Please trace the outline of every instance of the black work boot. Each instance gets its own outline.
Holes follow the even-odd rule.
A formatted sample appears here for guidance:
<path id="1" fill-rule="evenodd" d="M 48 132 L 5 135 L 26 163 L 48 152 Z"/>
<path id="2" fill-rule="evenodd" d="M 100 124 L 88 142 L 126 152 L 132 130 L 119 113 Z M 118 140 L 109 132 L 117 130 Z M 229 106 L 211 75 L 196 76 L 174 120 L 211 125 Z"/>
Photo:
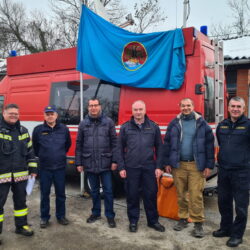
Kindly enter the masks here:
<path id="1" fill-rule="evenodd" d="M 34 233 L 32 229 L 31 229 L 29 225 L 23 225 L 25 226 L 17 227 L 16 228 L 15 234 L 16 232 L 16 234 L 20 234 L 26 236 L 32 236 Z"/>
<path id="2" fill-rule="evenodd" d="M 194 225 L 193 236 L 197 238 L 201 238 L 204 237 L 203 223 L 201 222 L 195 222 Z"/>
<path id="3" fill-rule="evenodd" d="M 177 231 L 181 231 L 182 230 L 188 226 L 188 222 L 187 219 L 180 219 L 177 224 L 172 228 Z"/>

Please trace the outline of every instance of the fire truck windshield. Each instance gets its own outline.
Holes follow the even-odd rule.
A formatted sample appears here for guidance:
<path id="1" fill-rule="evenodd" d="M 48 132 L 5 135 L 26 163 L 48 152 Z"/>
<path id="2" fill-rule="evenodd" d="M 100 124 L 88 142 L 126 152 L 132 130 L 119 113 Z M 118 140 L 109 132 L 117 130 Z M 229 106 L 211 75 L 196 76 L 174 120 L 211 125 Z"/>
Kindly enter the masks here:
<path id="1" fill-rule="evenodd" d="M 56 82 L 52 83 L 50 101 L 50 105 L 56 105 L 58 112 L 60 121 L 65 124 L 70 125 L 78 125 L 80 121 L 80 81 L 66 81 L 64 82 Z M 84 117 L 87 113 L 87 105 L 88 99 L 92 97 L 96 97 L 100 99 L 102 105 L 102 109 L 104 113 L 113 119 L 116 124 L 118 120 L 119 103 L 120 93 L 120 86 L 105 82 L 98 79 L 87 79 L 83 81 L 83 105 Z"/>

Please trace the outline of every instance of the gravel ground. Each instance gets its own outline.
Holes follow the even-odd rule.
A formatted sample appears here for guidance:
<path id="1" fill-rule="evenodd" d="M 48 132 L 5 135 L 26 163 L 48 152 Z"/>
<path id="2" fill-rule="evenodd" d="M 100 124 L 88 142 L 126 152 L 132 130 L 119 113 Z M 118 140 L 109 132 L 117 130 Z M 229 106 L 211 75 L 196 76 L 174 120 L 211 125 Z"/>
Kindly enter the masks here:
<path id="1" fill-rule="evenodd" d="M 50 250 L 70 249 L 107 250 L 111 249 L 128 250 L 155 250 L 161 249 L 178 250 L 183 249 L 187 250 L 202 249 L 202 250 L 229 249 L 225 245 L 227 238 L 218 239 L 211 236 L 212 231 L 218 229 L 219 222 L 220 218 L 217 207 L 217 196 L 205 197 L 205 205 L 206 221 L 204 227 L 206 236 L 201 239 L 197 239 L 191 236 L 191 232 L 193 228 L 192 223 L 185 229 L 181 232 L 175 232 L 172 228 L 176 221 L 161 217 L 160 221 L 166 228 L 166 232 L 162 233 L 157 232 L 146 226 L 146 220 L 144 210 L 142 209 L 137 233 L 132 233 L 128 232 L 128 224 L 126 212 L 126 203 L 124 198 L 115 199 L 115 206 L 117 228 L 112 229 L 107 226 L 106 218 L 102 215 L 102 219 L 92 224 L 87 224 L 85 219 L 90 215 L 91 203 L 91 199 L 85 199 L 79 196 L 79 184 L 71 181 L 67 183 L 67 216 L 70 221 L 68 226 L 59 225 L 56 220 L 54 214 L 54 204 L 55 197 L 52 189 L 51 206 L 51 218 L 49 227 L 45 229 L 40 229 L 39 224 L 39 205 L 40 201 L 39 192 L 39 186 L 37 183 L 32 194 L 28 199 L 28 205 L 30 210 L 29 221 L 35 232 L 34 236 L 30 237 L 25 237 L 14 233 L 15 227 L 14 227 L 12 211 L 13 207 L 11 197 L 11 193 L 5 206 L 5 215 L 4 228 L 2 236 L 3 244 L 0 249 L 7 250 L 25 250 L 29 249 Z M 238 249 L 247 250 L 250 245 L 250 219 L 249 219 L 243 242 Z"/>

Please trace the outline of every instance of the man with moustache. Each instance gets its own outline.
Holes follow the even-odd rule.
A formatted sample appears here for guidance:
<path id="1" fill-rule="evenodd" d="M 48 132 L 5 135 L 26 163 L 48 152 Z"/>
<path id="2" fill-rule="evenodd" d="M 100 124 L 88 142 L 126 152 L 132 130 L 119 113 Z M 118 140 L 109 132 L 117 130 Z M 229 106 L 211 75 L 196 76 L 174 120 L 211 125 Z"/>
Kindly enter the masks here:
<path id="1" fill-rule="evenodd" d="M 228 105 L 229 118 L 222 121 L 218 126 L 216 131 L 219 147 L 218 161 L 219 165 L 218 174 L 218 205 L 221 216 L 220 228 L 212 233 L 214 237 L 230 237 L 226 244 L 228 247 L 236 247 L 244 241 L 242 240 L 246 227 L 248 215 L 249 197 L 250 164 L 250 120 L 244 115 L 245 107 L 245 102 L 243 98 L 239 97 L 232 97 Z M 235 219 L 233 213 L 233 202 L 234 200 L 236 216 Z"/>

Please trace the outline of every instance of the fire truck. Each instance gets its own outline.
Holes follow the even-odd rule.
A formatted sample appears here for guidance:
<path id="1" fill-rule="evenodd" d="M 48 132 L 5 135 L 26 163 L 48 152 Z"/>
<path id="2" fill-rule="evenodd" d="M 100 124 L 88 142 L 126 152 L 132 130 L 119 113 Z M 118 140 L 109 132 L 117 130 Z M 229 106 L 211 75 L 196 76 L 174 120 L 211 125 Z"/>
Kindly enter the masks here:
<path id="1" fill-rule="evenodd" d="M 176 90 L 152 89 L 135 88 L 103 81 L 92 76 L 80 73 L 76 69 L 76 48 L 72 48 L 7 58 L 7 74 L 4 79 L 0 82 L 0 106 L 15 102 L 20 108 L 20 119 L 22 124 L 28 128 L 31 134 L 34 127 L 43 122 L 43 109 L 48 104 L 57 106 L 60 120 L 69 127 L 73 144 L 68 154 L 68 161 L 69 165 L 74 165 L 74 160 L 75 144 L 78 127 L 81 117 L 80 113 L 87 114 L 87 100 L 91 97 L 96 96 L 100 98 L 104 112 L 115 121 L 118 134 L 121 124 L 130 119 L 131 113 L 131 105 L 136 100 L 143 100 L 146 104 L 148 117 L 159 124 L 162 135 L 164 135 L 168 124 L 179 112 L 179 103 L 182 98 L 186 97 L 193 98 L 195 105 L 195 110 L 203 115 L 212 128 L 215 129 L 216 124 L 224 118 L 225 100 L 226 93 L 224 83 L 223 46 L 220 41 L 211 40 L 201 32 L 192 27 L 183 29 L 185 44 L 186 68 L 185 79 L 180 89 Z M 82 86 L 80 86 L 80 78 L 82 78 Z"/>

